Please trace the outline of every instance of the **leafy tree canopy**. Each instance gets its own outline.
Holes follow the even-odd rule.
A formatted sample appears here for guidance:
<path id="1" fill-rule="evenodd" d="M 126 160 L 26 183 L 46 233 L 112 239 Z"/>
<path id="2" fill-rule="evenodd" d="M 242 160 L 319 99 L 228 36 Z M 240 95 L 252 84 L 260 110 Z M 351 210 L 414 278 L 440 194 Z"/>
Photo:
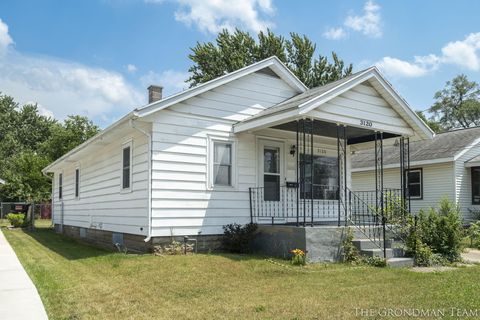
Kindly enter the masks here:
<path id="1" fill-rule="evenodd" d="M 337 80 L 352 73 L 352 64 L 346 65 L 333 51 L 331 62 L 327 57 L 321 55 L 315 56 L 316 46 L 307 36 L 294 33 L 290 33 L 290 38 L 286 40 L 283 36 L 277 35 L 270 31 L 258 33 L 258 40 L 254 39 L 249 33 L 236 29 L 232 34 L 227 29 L 219 33 L 214 43 L 210 42 L 204 43 L 197 43 L 189 57 L 195 64 L 188 69 L 191 75 L 188 81 L 192 87 L 198 84 L 203 83 L 256 62 L 275 55 L 307 86 L 311 88 Z"/>
<path id="2" fill-rule="evenodd" d="M 440 133 L 445 131 L 442 127 L 440 123 L 437 122 L 433 119 L 428 119 L 422 111 L 416 111 L 417 115 L 436 133 Z"/>
<path id="3" fill-rule="evenodd" d="M 430 110 L 433 114 L 432 120 L 437 121 L 445 130 L 449 130 L 457 128 L 466 128 L 480 126 L 480 85 L 473 81 L 469 81 L 466 75 L 460 74 L 450 81 L 447 81 L 445 88 L 437 92 L 434 97 L 435 101 Z"/>
<path id="4" fill-rule="evenodd" d="M 0 177 L 6 181 L 5 185 L 0 188 L 0 199 L 14 201 L 24 200 L 33 201 L 42 201 L 50 199 L 50 180 L 42 174 L 41 169 L 73 148 L 87 140 L 98 132 L 99 128 L 84 116 L 69 116 L 61 123 L 51 118 L 40 115 L 36 105 L 25 105 L 20 107 L 12 97 L 0 94 Z"/>

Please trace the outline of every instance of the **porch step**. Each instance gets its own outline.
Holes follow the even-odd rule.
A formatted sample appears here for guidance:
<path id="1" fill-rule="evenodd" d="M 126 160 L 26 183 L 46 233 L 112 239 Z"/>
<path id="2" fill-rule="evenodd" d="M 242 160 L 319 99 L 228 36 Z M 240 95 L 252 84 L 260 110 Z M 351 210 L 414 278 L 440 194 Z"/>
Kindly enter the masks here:
<path id="1" fill-rule="evenodd" d="M 368 257 L 372 257 L 374 256 L 383 258 L 384 256 L 384 250 L 377 247 L 378 248 L 370 249 L 365 249 L 360 251 L 360 255 L 361 254 Z M 394 258 L 394 250 L 389 248 L 388 247 L 385 251 L 386 257 L 387 259 Z"/>
<path id="2" fill-rule="evenodd" d="M 393 257 L 395 258 L 391 258 L 387 259 L 387 265 L 394 268 L 413 267 L 414 263 L 414 259 L 413 258 L 401 257 Z"/>
<path id="3" fill-rule="evenodd" d="M 369 239 L 355 239 L 352 241 L 356 248 L 360 251 L 368 249 L 378 249 L 378 245 L 383 248 L 383 241 L 378 241 L 377 244 L 373 242 Z M 392 245 L 392 240 L 386 240 L 386 247 L 391 249 Z"/>

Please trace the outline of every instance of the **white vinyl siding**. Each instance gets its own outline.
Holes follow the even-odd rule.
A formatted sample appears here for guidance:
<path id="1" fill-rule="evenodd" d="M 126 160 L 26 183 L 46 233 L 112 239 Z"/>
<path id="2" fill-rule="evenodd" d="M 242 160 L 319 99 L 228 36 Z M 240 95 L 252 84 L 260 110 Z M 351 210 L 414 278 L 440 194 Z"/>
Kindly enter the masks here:
<path id="1" fill-rule="evenodd" d="M 480 210 L 480 205 L 476 205 L 472 204 L 472 197 L 471 174 L 471 168 L 465 166 L 465 162 L 479 155 L 480 155 L 480 143 L 477 143 L 476 145 L 469 149 L 456 160 L 455 165 L 455 188 L 456 200 L 466 218 L 469 219 L 473 218 L 471 214 L 470 210 Z"/>
<path id="2" fill-rule="evenodd" d="M 410 130 L 408 125 L 386 100 L 384 100 L 376 90 L 366 81 L 363 83 L 356 86 L 350 90 L 321 105 L 308 113 L 314 116 L 325 119 L 332 122 L 341 122 L 355 126 L 364 126 L 365 121 L 370 124 L 367 128 L 376 129 L 383 131 L 401 132 L 397 130 L 402 130 L 406 133 Z"/>
<path id="3" fill-rule="evenodd" d="M 147 235 L 148 227 L 148 142 L 146 136 L 132 129 L 123 129 L 129 132 L 126 137 L 114 140 L 102 146 L 90 155 L 81 159 L 80 186 L 80 197 L 75 200 L 75 164 L 67 164 L 62 168 L 63 176 L 63 199 L 58 200 L 58 187 L 54 193 L 54 223 L 61 223 L 61 207 L 63 201 L 63 223 L 66 225 L 143 235 Z M 123 143 L 131 138 L 132 143 L 131 182 L 132 192 L 122 193 L 122 151 Z M 59 175 L 56 171 L 54 180 L 59 181 Z"/>
<path id="4" fill-rule="evenodd" d="M 453 175 L 454 162 L 428 165 L 422 166 L 423 176 L 423 199 L 411 200 L 411 206 L 412 212 L 417 212 L 421 209 L 427 209 L 431 207 L 436 207 L 442 197 L 446 196 L 450 201 L 454 201 L 455 195 L 453 185 L 454 178 Z M 361 172 L 352 172 L 352 183 L 353 191 L 366 191 L 375 190 L 375 183 L 373 171 L 365 171 Z M 400 172 L 398 168 L 384 170 L 384 188 L 400 189 Z M 417 168 L 411 167 L 412 170 Z"/>
<path id="5" fill-rule="evenodd" d="M 223 232 L 222 226 L 234 222 L 243 224 L 250 222 L 249 199 L 248 188 L 256 186 L 256 140 L 253 134 L 232 135 L 232 125 L 296 94 L 283 80 L 260 73 L 254 73 L 208 92 L 161 111 L 151 116 L 153 122 L 152 205 L 152 236 L 158 236 L 208 234 L 219 234 Z M 211 140 L 225 141 L 234 140 L 232 163 L 232 180 L 234 187 L 211 186 L 209 175 L 209 144 Z"/>

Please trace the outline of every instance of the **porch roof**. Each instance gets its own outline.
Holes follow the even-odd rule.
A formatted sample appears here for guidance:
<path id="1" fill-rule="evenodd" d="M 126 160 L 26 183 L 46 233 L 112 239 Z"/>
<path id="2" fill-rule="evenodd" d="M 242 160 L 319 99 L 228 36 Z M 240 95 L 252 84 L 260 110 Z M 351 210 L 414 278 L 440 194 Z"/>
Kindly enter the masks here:
<path id="1" fill-rule="evenodd" d="M 410 160 L 412 165 L 417 165 L 433 163 L 454 161 L 460 154 L 478 141 L 480 136 L 480 127 L 475 128 L 463 129 L 437 134 L 433 140 L 418 141 L 410 143 Z M 352 169 L 355 171 L 362 171 L 373 170 L 372 164 L 374 163 L 374 154 L 372 150 L 362 150 L 356 151 L 352 158 Z M 400 157 L 399 148 L 394 146 L 386 146 L 384 149 L 384 165 L 395 167 L 399 167 Z M 480 156 L 466 162 L 464 166 L 468 166 L 476 161 L 480 161 Z"/>
<path id="2" fill-rule="evenodd" d="M 381 96 L 398 115 L 408 124 L 409 128 L 403 128 L 391 133 L 414 137 L 418 140 L 423 139 L 432 139 L 434 134 L 431 130 L 416 114 L 383 77 L 375 67 L 371 67 L 326 85 L 310 89 L 265 110 L 249 118 L 234 125 L 234 132 L 237 133 L 250 130 L 257 130 L 267 127 L 271 127 L 305 117 L 309 117 L 307 114 L 316 108 L 322 105 L 355 87 L 360 84 L 368 82 Z M 346 123 L 331 117 L 330 119 L 318 119 L 333 123 L 345 124 L 351 127 L 365 128 L 354 119 Z M 389 132 L 388 128 L 384 126 L 380 126 L 377 128 L 367 128 L 371 130 Z M 345 116 L 348 117 L 351 115 L 346 113 Z M 364 109 L 367 112 L 371 110 Z"/>
<path id="3" fill-rule="evenodd" d="M 475 167 L 480 166 L 480 155 L 478 156 L 477 156 L 465 162 L 465 167 Z"/>

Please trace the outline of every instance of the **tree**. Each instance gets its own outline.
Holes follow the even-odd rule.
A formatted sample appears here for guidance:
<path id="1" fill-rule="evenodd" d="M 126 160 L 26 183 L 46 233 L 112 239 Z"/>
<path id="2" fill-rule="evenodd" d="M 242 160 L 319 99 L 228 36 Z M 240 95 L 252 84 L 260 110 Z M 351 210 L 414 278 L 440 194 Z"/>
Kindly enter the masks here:
<path id="1" fill-rule="evenodd" d="M 248 33 L 236 29 L 232 34 L 227 29 L 219 33 L 214 43 L 210 42 L 204 43 L 197 43 L 189 57 L 195 64 L 188 69 L 191 75 L 188 81 L 191 87 L 208 81 L 274 55 L 278 57 L 305 85 L 311 88 L 337 80 L 352 73 L 352 64 L 347 65 L 332 51 L 332 62 L 325 56 L 314 57 L 316 46 L 307 36 L 294 33 L 290 33 L 290 40 L 278 35 L 270 31 L 258 33 L 258 42 Z"/>
<path id="2" fill-rule="evenodd" d="M 41 145 L 40 151 L 53 161 L 59 158 L 66 153 L 95 135 L 100 131 L 99 127 L 86 117 L 77 115 L 66 117 L 63 123 L 56 123 L 50 127 L 50 137 Z"/>
<path id="3" fill-rule="evenodd" d="M 6 183 L 0 190 L 0 198 L 4 200 L 17 201 L 21 200 L 34 201 L 42 201 L 50 199 L 51 184 L 50 180 L 42 174 L 41 170 L 50 163 L 78 145 L 87 140 L 98 132 L 99 128 L 91 122 L 88 118 L 80 116 L 69 116 L 62 124 L 54 119 L 40 115 L 36 105 L 27 105 L 20 107 L 11 96 L 0 95 L 0 176 Z"/>
<path id="4" fill-rule="evenodd" d="M 460 74 L 450 81 L 447 81 L 444 89 L 437 92 L 433 98 L 437 100 L 430 109 L 434 116 L 433 119 L 437 121 L 447 130 L 458 128 L 467 128 L 476 126 L 480 126 L 480 87 L 475 81 L 469 81 L 466 75 Z"/>
<path id="5" fill-rule="evenodd" d="M 432 118 L 428 119 L 427 118 L 422 111 L 416 111 L 417 115 L 436 133 L 442 133 L 444 130 L 441 125 L 441 124 L 436 121 L 433 119 Z"/>
<path id="6" fill-rule="evenodd" d="M 3 173 L 3 177 L 7 183 L 2 188 L 3 197 L 15 201 L 20 200 L 39 202 L 48 200 L 51 196 L 51 186 L 50 179 L 42 174 L 41 170 L 51 162 L 47 157 L 40 155 L 33 151 L 28 150 L 26 151 L 21 151 L 10 158 Z"/>

